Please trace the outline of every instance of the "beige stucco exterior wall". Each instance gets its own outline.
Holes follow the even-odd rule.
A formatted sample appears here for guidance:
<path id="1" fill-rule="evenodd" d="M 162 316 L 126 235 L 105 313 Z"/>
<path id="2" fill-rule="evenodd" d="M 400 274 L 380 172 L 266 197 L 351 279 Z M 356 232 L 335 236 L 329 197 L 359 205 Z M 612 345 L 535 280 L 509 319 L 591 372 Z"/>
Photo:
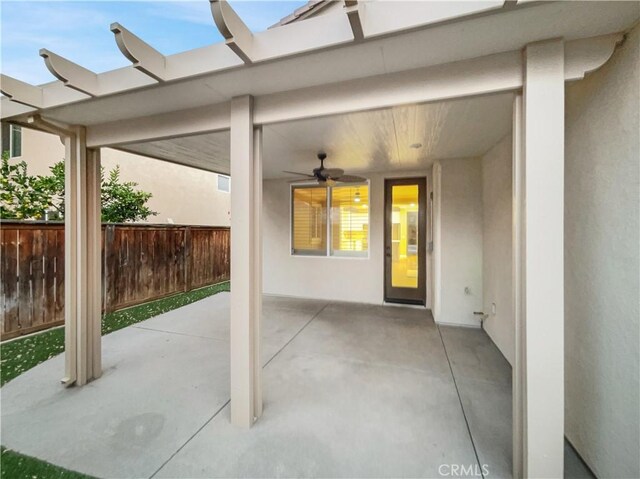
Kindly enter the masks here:
<path id="1" fill-rule="evenodd" d="M 431 188 L 430 171 L 420 170 L 415 172 L 399 173 L 371 173 L 362 175 L 370 179 L 369 232 L 369 253 L 367 257 L 322 257 L 291 255 L 291 219 L 290 215 L 291 193 L 291 183 L 287 180 L 264 180 L 263 185 L 263 282 L 264 293 L 269 294 L 375 304 L 382 304 L 384 298 L 384 178 L 398 178 L 427 177 L 427 190 Z M 431 287 L 428 279 L 427 294 L 427 306 L 430 307 Z M 431 254 L 426 257 L 427 272 L 431 271 Z"/>
<path id="2" fill-rule="evenodd" d="M 482 311 L 483 291 L 483 221 L 482 198 L 482 161 L 478 158 L 440 160 L 442 168 L 441 181 L 441 296 L 440 314 L 437 320 L 442 323 L 475 327 L 481 326 L 479 319 L 473 312 Z"/>
<path id="3" fill-rule="evenodd" d="M 639 322 L 640 230 L 639 218 L 640 176 L 640 30 L 637 26 L 606 65 L 583 80 L 567 88 L 566 103 L 565 212 L 565 331 L 566 435 L 598 477 L 640 478 L 640 326 Z"/>
<path id="4" fill-rule="evenodd" d="M 224 226 L 230 226 L 230 193 L 217 191 L 217 174 L 201 170 L 107 148 L 102 148 L 102 164 L 107 172 L 119 164 L 121 172 L 121 178 L 125 181 L 134 181 L 139 184 L 139 188 L 153 194 L 147 205 L 159 215 L 150 217 L 147 222 L 154 223 L 165 223 Z M 22 128 L 22 155 L 19 159 L 26 160 L 30 174 L 48 174 L 50 166 L 64 158 L 64 147 L 57 136 L 25 128 Z"/>
<path id="5" fill-rule="evenodd" d="M 512 366 L 515 353 L 515 325 L 513 317 L 512 260 L 512 135 L 509 134 L 488 151 L 482 158 L 482 195 L 483 217 L 483 311 L 488 316 L 484 323 L 485 330 Z"/>

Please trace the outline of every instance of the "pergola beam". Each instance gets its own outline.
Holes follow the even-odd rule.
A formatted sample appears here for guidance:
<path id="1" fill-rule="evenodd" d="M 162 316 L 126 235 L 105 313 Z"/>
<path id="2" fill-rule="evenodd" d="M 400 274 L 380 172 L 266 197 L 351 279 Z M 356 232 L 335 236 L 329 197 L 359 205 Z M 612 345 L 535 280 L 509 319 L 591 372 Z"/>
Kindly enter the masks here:
<path id="1" fill-rule="evenodd" d="M 184 136 L 208 133 L 229 129 L 230 124 L 229 115 L 229 102 L 216 105 L 201 107 L 185 110 L 100 124 L 87 127 L 87 147 L 115 146 L 166 139 Z"/>
<path id="2" fill-rule="evenodd" d="M 522 59 L 519 50 L 466 61 L 371 77 L 315 87 L 257 97 L 255 108 L 255 123 L 266 124 L 315 117 L 393 107 L 399 105 L 440 101 L 471 96 L 517 90 L 522 87 Z"/>
<path id="3" fill-rule="evenodd" d="M 418 2 L 408 2 L 397 12 L 400 17 L 412 17 L 401 21 L 395 16 L 385 19 L 384 11 L 386 2 L 357 3 L 358 16 L 363 28 L 364 41 L 355 43 L 351 24 L 344 12 L 336 12 L 261 32 L 252 34 L 223 0 L 213 0 L 212 9 L 222 16 L 223 30 L 237 46 L 243 46 L 242 32 L 246 33 L 244 53 L 253 63 L 250 68 L 261 68 L 254 75 L 267 74 L 280 66 L 274 61 L 283 62 L 283 67 L 300 63 L 301 67 L 310 58 L 300 54 L 316 52 L 324 58 L 328 55 L 327 48 L 352 44 L 351 49 L 366 49 L 366 40 L 381 35 L 394 37 L 390 44 L 395 46 L 404 35 L 415 36 L 417 32 L 406 29 L 425 29 L 425 41 L 450 42 L 455 37 L 458 21 L 465 21 L 469 15 L 484 15 L 491 9 L 499 9 L 499 3 L 491 2 L 479 4 L 464 2 L 450 2 L 453 6 L 435 5 L 429 14 Z M 101 97 L 136 90 L 151 88 L 163 88 L 154 77 L 139 72 L 132 66 L 97 74 L 49 53 L 47 63 L 53 73 L 65 83 L 53 82 L 42 87 L 42 106 L 29 106 L 19 103 L 18 96 L 2 98 L 1 118 L 21 121 L 19 115 L 84 101 L 86 93 Z M 227 71 L 243 65 L 243 60 L 224 43 L 217 43 L 209 46 L 165 57 L 165 88 L 172 88 L 174 81 L 183 80 L 194 81 L 196 77 L 208 76 L 207 81 L 215 82 L 218 75 L 232 84 L 243 74 Z M 566 69 L 567 79 L 576 79 L 606 61 L 615 44 L 608 35 L 599 39 L 600 45 L 590 44 L 595 38 L 576 40 L 567 43 L 567 58 Z M 449 54 L 425 61 L 425 67 L 432 61 L 443 63 L 461 60 L 481 51 L 479 46 L 466 53 L 454 46 Z M 507 7 L 511 15 L 517 16 L 520 23 L 525 11 L 557 8 L 552 3 L 533 8 Z M 151 54 L 153 65 L 143 59 L 139 64 L 153 75 L 160 76 L 157 69 L 159 54 Z M 564 30 L 559 28 L 546 28 L 546 38 L 561 37 Z M 584 17 L 583 21 L 593 26 L 593 14 L 604 15 L 608 12 L 596 9 Z M 478 22 L 495 24 L 494 16 L 486 14 Z M 494 41 L 486 40 L 486 51 L 495 50 Z M 242 92 L 258 96 L 262 94 L 252 87 Z M 516 35 L 511 31 L 504 34 L 512 45 Z M 136 47 L 128 45 L 128 53 L 138 54 Z M 523 35 L 528 38 L 537 34 L 524 30 Z M 355 0 L 349 0 L 349 6 L 353 8 Z M 30 97 L 29 103 L 38 103 Z M 603 57 L 596 52 L 606 52 Z M 231 18 L 239 20 L 235 25 Z"/>
<path id="4" fill-rule="evenodd" d="M 110 30 L 114 33 L 116 42 L 118 47 L 125 57 L 132 62 L 133 67 L 149 76 L 159 82 L 166 81 L 166 58 L 162 54 L 118 23 L 111 23 Z"/>
<path id="5" fill-rule="evenodd" d="M 471 96 L 520 90 L 523 86 L 522 55 L 519 50 L 469 60 L 396 73 L 259 96 L 255 97 L 254 122 L 260 125 L 337 114 L 342 114 L 390 107 L 405 104 L 435 102 Z M 88 127 L 87 140 L 89 147 L 121 145 L 224 130 L 229 129 L 229 101 L 216 104 L 178 111 L 92 125 Z M 586 72 L 603 64 L 609 58 L 619 38 L 618 34 L 603 37 L 569 42 L 565 45 L 566 51 L 565 81 L 571 81 L 581 77 Z M 598 52 L 595 56 L 589 45 L 598 45 Z"/>
<path id="6" fill-rule="evenodd" d="M 44 106 L 43 97 L 43 92 L 42 88 L 26 83 L 6 75 L 0 73 L 0 92 L 5 95 L 13 101 L 24 105 L 36 108 L 41 108 Z"/>
<path id="7" fill-rule="evenodd" d="M 353 34 L 354 40 L 359 41 L 364 39 L 364 34 L 361 16 L 360 15 L 361 9 L 364 5 L 362 7 L 358 4 L 358 0 L 345 0 L 345 4 L 344 6 L 351 28 Z"/>
<path id="8" fill-rule="evenodd" d="M 67 125 L 63 125 L 57 122 L 50 121 L 43 118 L 39 114 L 28 116 L 26 123 L 35 129 L 56 135 L 63 137 L 66 136 L 72 136 L 74 133 L 71 128 Z"/>
<path id="9" fill-rule="evenodd" d="M 68 87 L 94 97 L 99 95 L 99 87 L 98 76 L 93 72 L 54 53 L 46 49 L 41 49 L 39 53 L 44 60 L 48 70 Z"/>
<path id="10" fill-rule="evenodd" d="M 226 0 L 210 0 L 210 5 L 213 18 L 216 25 L 219 31 L 224 38 L 227 46 L 246 64 L 252 63 L 252 51 L 253 35 L 250 30 L 233 9 Z"/>
<path id="11" fill-rule="evenodd" d="M 398 9 L 395 2 L 366 2 L 366 15 L 362 15 L 361 19 L 364 39 L 391 34 L 404 29 L 413 28 L 419 28 L 442 23 L 503 8 L 506 0 L 487 0 L 478 2 L 455 1 L 447 2 L 404 2 L 403 9 Z"/>

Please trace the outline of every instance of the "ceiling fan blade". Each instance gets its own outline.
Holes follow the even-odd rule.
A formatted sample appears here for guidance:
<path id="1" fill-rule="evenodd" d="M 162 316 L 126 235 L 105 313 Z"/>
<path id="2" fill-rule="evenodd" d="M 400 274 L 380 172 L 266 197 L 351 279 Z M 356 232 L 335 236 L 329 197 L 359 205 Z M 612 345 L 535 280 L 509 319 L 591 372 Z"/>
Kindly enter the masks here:
<path id="1" fill-rule="evenodd" d="M 311 178 L 311 177 L 307 179 L 303 178 L 291 180 L 288 180 L 288 183 L 292 183 L 309 184 L 312 180 L 317 181 L 320 185 L 320 182 L 315 178 Z"/>
<path id="2" fill-rule="evenodd" d="M 303 176 L 310 178 L 316 178 L 312 175 L 292 171 L 288 171 L 284 170 L 283 173 L 298 175 Z"/>
<path id="3" fill-rule="evenodd" d="M 328 169 L 324 169 L 321 173 L 323 177 L 335 179 L 344 175 L 344 170 L 337 168 L 329 168 Z"/>
<path id="4" fill-rule="evenodd" d="M 342 183 L 363 183 L 367 181 L 367 179 L 359 176 L 351 175 L 344 175 L 337 178 L 334 178 L 337 182 Z"/>

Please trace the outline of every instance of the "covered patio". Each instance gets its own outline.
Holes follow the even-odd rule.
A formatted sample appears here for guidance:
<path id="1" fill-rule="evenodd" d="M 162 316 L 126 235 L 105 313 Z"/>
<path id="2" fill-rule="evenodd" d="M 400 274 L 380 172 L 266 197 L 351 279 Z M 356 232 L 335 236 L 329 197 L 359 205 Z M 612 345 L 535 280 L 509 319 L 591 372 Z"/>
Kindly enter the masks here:
<path id="1" fill-rule="evenodd" d="M 437 476 L 441 464 L 490 465 L 492 475 L 559 478 L 563 472 L 564 418 L 564 83 L 580 80 L 606 62 L 638 16 L 633 2 L 347 2 L 337 12 L 253 34 L 225 0 L 211 0 L 212 20 L 226 42 L 166 57 L 118 23 L 110 25 L 118 48 L 133 65 L 99 75 L 45 49 L 39 52 L 57 81 L 40 87 L 2 76 L 2 119 L 60 135 L 66 145 L 66 271 L 66 357 L 53 360 L 3 387 L 3 432 L 9 446 L 68 467 L 100 475 L 143 476 Z M 191 307 L 219 313 L 210 325 L 187 313 L 180 321 L 160 317 L 100 340 L 99 175 L 101 147 L 118 148 L 231 175 L 231 294 Z M 482 287 L 481 272 L 468 284 L 461 253 L 445 249 L 466 234 L 447 221 L 442 207 L 448 194 L 466 224 L 480 218 L 477 183 L 449 182 L 441 160 L 480 155 L 510 133 L 506 151 L 509 214 L 501 231 L 513 249 L 503 270 L 498 310 L 506 316 L 510 335 L 501 346 L 513 369 L 481 330 L 448 329 L 446 322 L 479 326 L 474 313 L 489 314 L 472 299 Z M 344 168 L 365 176 L 371 189 L 370 246 L 362 258 L 299 258 L 287 237 L 291 222 L 284 169 L 308 171 L 309 153 L 328 146 Z M 420 235 L 421 309 L 383 306 L 383 259 L 389 253 L 382 237 L 386 180 L 420 176 L 420 200 L 433 216 Z M 30 451 L 22 431 L 26 420 L 43 428 L 42 449 Z M 263 299 L 263 292 L 311 299 Z M 471 189 L 477 196 L 460 207 L 456 200 Z M 53 381 L 65 371 L 64 385 L 84 387 L 61 390 Z M 411 152 L 414 142 L 430 147 L 426 154 Z M 353 143 L 341 142 L 345 130 Z M 355 284 L 352 272 L 366 285 Z"/>
<path id="2" fill-rule="evenodd" d="M 229 293 L 222 293 L 106 336 L 103 342 L 103 378 L 81 389 L 63 390 L 50 379 L 62 368 L 63 356 L 55 357 L 2 387 L 2 438 L 6 446 L 68 468 L 99 477 L 435 477 L 444 471 L 437 468 L 457 464 L 473 467 L 472 477 L 479 477 L 483 463 L 494 477 L 508 477 L 511 470 L 511 368 L 483 331 L 467 328 L 437 327 L 426 310 L 265 296 L 263 321 L 264 411 L 262 420 L 249 431 L 233 427 L 229 422 Z"/>

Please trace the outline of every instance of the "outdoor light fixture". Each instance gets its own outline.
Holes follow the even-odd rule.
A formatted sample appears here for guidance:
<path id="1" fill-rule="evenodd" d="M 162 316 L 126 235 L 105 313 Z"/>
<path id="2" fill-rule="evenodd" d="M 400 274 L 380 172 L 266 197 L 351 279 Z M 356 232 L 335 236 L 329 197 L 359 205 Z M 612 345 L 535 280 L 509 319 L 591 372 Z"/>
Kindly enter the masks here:
<path id="1" fill-rule="evenodd" d="M 359 203 L 361 200 L 359 191 L 356 191 L 355 195 L 354 202 Z"/>

